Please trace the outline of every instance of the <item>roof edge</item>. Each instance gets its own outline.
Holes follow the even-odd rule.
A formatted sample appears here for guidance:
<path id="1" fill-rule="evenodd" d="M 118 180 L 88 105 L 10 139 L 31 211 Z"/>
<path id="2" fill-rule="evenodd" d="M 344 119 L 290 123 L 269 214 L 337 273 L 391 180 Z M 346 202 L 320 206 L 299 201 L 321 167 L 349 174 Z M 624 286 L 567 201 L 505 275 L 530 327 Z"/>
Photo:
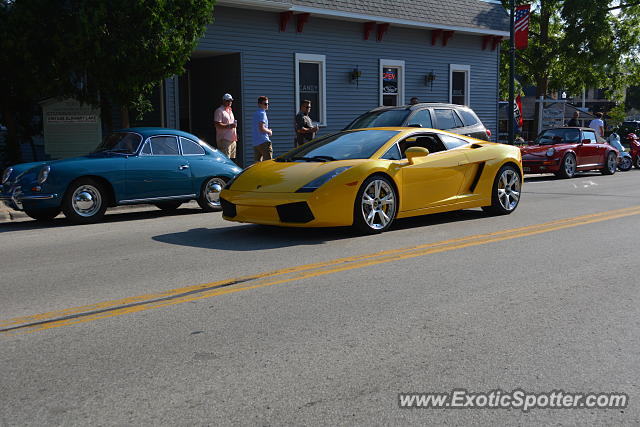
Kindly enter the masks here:
<path id="1" fill-rule="evenodd" d="M 489 35 L 500 36 L 508 39 L 510 35 L 509 31 L 502 31 L 494 29 L 485 29 L 470 27 L 438 24 L 374 15 L 346 12 L 337 10 L 295 5 L 281 2 L 266 0 L 219 0 L 217 5 L 232 7 L 237 7 L 241 8 L 249 6 L 260 10 L 283 11 L 289 11 L 303 13 L 309 13 L 322 17 L 354 21 L 366 22 L 371 21 L 381 21 L 386 23 L 395 24 L 402 27 L 415 28 L 434 30 L 446 30 L 475 35 Z"/>

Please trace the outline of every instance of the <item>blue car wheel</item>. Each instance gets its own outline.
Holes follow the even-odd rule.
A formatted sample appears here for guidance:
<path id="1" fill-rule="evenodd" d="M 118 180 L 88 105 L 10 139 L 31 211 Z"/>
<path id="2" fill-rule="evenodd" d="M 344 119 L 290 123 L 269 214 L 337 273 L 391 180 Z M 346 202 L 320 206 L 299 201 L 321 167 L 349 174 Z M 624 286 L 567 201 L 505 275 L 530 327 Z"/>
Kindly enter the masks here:
<path id="1" fill-rule="evenodd" d="M 38 221 L 46 221 L 51 220 L 57 216 L 61 212 L 60 208 L 32 208 L 24 207 L 25 214 L 34 219 Z"/>
<path id="2" fill-rule="evenodd" d="M 222 177 L 213 177 L 206 180 L 203 184 L 197 202 L 203 210 L 209 212 L 222 210 L 220 203 L 220 193 L 226 184 L 227 179 Z"/>
<path id="3" fill-rule="evenodd" d="M 82 178 L 73 182 L 68 188 L 63 199 L 62 206 L 62 210 L 67 218 L 72 222 L 79 224 L 84 224 L 93 223 L 99 221 L 103 216 L 107 206 L 106 193 L 100 183 L 90 178 Z"/>

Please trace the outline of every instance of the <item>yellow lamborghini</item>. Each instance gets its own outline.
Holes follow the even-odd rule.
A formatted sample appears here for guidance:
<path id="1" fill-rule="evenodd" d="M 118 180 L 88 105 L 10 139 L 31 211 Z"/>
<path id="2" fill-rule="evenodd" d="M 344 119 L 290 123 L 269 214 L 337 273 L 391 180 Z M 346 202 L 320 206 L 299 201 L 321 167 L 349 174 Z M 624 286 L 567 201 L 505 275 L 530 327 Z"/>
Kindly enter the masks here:
<path id="1" fill-rule="evenodd" d="M 478 140 L 439 130 L 418 128 L 372 128 L 344 131 L 316 139 L 275 159 L 254 164 L 229 181 L 220 195 L 224 219 L 231 221 L 300 227 L 353 226 L 365 233 L 375 233 L 388 230 L 394 219 L 461 209 L 479 207 L 492 214 L 508 214 L 514 211 L 519 203 L 522 180 L 521 153 L 517 147 Z"/>

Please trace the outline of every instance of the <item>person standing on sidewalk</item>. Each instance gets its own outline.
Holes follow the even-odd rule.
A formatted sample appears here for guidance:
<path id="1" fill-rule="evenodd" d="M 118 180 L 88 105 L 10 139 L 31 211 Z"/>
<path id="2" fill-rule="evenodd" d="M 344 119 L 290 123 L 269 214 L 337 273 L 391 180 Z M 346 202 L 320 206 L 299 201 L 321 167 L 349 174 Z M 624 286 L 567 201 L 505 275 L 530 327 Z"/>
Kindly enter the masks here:
<path id="1" fill-rule="evenodd" d="M 597 135 L 601 138 L 604 138 L 605 133 L 604 132 L 604 123 L 602 119 L 604 113 L 600 112 L 595 113 L 596 118 L 592 120 L 589 124 L 589 127 L 595 130 Z"/>
<path id="2" fill-rule="evenodd" d="M 269 127 L 268 120 L 266 112 L 269 107 L 269 99 L 265 96 L 260 96 L 258 99 L 258 110 L 253 114 L 252 133 L 252 142 L 254 150 L 254 160 L 257 162 L 272 159 L 273 152 L 271 139 L 272 131 Z"/>
<path id="3" fill-rule="evenodd" d="M 234 98 L 228 93 L 225 93 L 222 98 L 222 104 L 214 113 L 214 123 L 216 130 L 216 141 L 218 149 L 231 159 L 235 159 L 236 157 L 237 131 L 236 133 L 237 124 L 231 106 Z"/>
<path id="4" fill-rule="evenodd" d="M 313 124 L 309 114 L 311 110 L 311 100 L 303 100 L 300 107 L 301 111 L 295 116 L 295 129 L 296 135 L 295 146 L 297 147 L 315 138 L 316 133 L 318 130 L 318 126 Z"/>

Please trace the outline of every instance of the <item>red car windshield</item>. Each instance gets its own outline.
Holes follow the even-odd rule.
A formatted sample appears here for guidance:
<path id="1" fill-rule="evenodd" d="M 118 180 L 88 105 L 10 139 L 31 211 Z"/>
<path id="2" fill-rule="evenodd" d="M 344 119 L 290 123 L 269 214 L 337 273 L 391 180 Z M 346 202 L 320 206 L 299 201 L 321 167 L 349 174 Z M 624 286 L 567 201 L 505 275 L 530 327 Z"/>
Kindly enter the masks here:
<path id="1" fill-rule="evenodd" d="M 536 144 L 543 145 L 563 144 L 568 143 L 576 143 L 580 142 L 580 131 L 577 129 L 549 129 L 542 132 L 535 141 Z"/>

